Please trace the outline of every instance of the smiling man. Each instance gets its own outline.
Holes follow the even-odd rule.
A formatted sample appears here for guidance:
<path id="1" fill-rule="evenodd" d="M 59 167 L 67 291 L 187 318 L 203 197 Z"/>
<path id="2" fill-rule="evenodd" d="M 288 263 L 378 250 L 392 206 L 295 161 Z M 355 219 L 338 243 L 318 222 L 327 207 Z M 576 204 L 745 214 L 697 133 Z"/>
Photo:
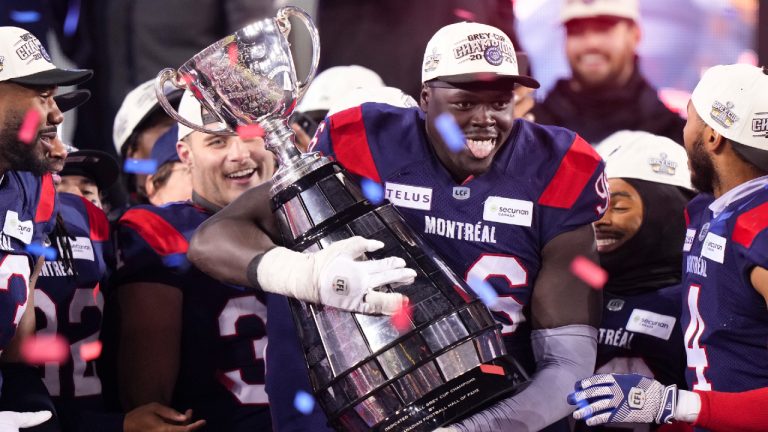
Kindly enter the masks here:
<path id="1" fill-rule="evenodd" d="M 314 148 L 334 158 L 351 173 L 382 183 L 388 199 L 396 205 L 411 227 L 435 248 L 457 274 L 487 280 L 498 293 L 498 304 L 491 309 L 502 328 L 507 349 L 534 376 L 523 391 L 455 425 L 458 429 L 481 431 L 509 430 L 524 431 L 541 430 L 570 413 L 564 398 L 572 386 L 568 379 L 589 374 L 594 367 L 601 295 L 570 274 L 569 265 L 578 254 L 597 260 L 592 225 L 607 208 L 608 196 L 601 159 L 583 139 L 567 129 L 540 126 L 514 117 L 513 89 L 517 85 L 539 87 L 533 78 L 519 74 L 514 48 L 508 37 L 496 27 L 466 22 L 445 26 L 434 35 L 425 49 L 420 107 L 405 108 L 371 102 L 336 113 L 319 126 Z M 275 227 L 263 190 L 249 191 L 202 227 L 192 246 L 205 271 L 225 280 L 242 280 L 246 274 L 268 281 L 280 270 L 267 267 L 274 253 L 261 230 Z M 445 141 L 440 123 L 452 117 L 465 136 Z M 219 247 L 234 248 L 242 258 L 235 260 L 216 252 Z"/>
<path id="2" fill-rule="evenodd" d="M 684 120 L 666 108 L 656 95 L 656 91 L 641 74 L 637 52 L 641 36 L 638 0 L 565 0 L 561 15 L 561 21 L 566 31 L 565 50 L 572 74 L 571 78 L 559 80 L 543 102 L 532 109 L 536 122 L 561 126 L 574 130 L 592 144 L 598 143 L 612 133 L 622 130 L 640 130 L 667 137 L 681 144 Z"/>

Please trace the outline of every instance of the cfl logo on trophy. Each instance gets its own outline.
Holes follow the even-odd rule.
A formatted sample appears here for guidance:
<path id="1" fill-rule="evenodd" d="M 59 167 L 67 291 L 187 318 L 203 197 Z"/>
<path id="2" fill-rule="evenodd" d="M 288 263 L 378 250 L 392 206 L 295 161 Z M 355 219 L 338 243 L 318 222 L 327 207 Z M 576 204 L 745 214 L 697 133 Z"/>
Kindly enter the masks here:
<path id="1" fill-rule="evenodd" d="M 761 118 L 757 117 L 752 119 L 752 127 L 753 137 L 763 137 L 768 138 L 768 112 L 761 112 L 754 115 L 759 116 L 765 116 Z"/>

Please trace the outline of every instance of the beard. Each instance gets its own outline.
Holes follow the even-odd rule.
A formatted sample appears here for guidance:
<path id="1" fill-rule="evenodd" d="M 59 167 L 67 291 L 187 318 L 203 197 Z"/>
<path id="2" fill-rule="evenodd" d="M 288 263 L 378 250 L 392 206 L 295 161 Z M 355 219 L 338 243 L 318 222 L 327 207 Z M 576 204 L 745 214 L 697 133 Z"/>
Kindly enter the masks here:
<path id="1" fill-rule="evenodd" d="M 719 179 L 715 170 L 712 160 L 706 153 L 703 148 L 703 140 L 699 136 L 694 143 L 692 151 L 688 152 L 691 171 L 691 184 L 700 192 L 713 194 L 715 186 L 719 183 Z"/>
<path id="2" fill-rule="evenodd" d="M 31 143 L 27 144 L 20 141 L 17 135 L 22 123 L 22 119 L 16 115 L 11 115 L 8 119 L 0 128 L 0 160 L 6 169 L 17 171 L 29 171 L 36 175 L 42 175 L 48 171 L 44 159 L 37 150 L 38 146 L 39 132 Z"/>

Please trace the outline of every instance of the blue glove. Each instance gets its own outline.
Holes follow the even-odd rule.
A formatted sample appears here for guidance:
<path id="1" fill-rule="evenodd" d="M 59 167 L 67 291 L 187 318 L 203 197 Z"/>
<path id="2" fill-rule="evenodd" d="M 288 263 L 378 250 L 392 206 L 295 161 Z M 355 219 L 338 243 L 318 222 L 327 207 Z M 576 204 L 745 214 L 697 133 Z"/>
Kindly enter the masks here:
<path id="1" fill-rule="evenodd" d="M 567 396 L 568 403 L 579 407 L 572 415 L 577 420 L 586 419 L 587 425 L 592 426 L 608 423 L 671 423 L 675 410 L 678 392 L 676 384 L 666 387 L 657 381 L 637 374 L 599 374 L 575 383 L 575 392 Z"/>

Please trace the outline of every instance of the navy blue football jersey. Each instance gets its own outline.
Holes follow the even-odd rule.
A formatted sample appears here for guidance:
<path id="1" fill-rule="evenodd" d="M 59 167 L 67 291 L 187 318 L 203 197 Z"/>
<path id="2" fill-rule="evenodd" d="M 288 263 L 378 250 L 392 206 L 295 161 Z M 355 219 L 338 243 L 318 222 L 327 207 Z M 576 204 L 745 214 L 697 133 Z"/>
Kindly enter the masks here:
<path id="1" fill-rule="evenodd" d="M 128 210 L 117 223 L 118 267 L 116 275 L 118 289 L 126 289 L 125 284 L 137 282 L 161 283 L 178 288 L 183 294 L 182 327 L 179 370 L 172 406 L 181 411 L 191 408 L 197 417 L 207 420 L 207 431 L 240 431 L 271 430 L 271 419 L 265 387 L 266 311 L 264 295 L 242 287 L 225 284 L 211 278 L 186 261 L 188 243 L 197 227 L 210 216 L 208 212 L 190 203 L 174 203 L 162 207 L 138 206 Z"/>
<path id="2" fill-rule="evenodd" d="M 384 188 L 386 198 L 395 205 L 406 220 L 444 259 L 455 272 L 469 280 L 475 278 L 488 281 L 496 290 L 499 300 L 492 311 L 501 324 L 508 350 L 532 373 L 534 366 L 530 338 L 530 303 L 532 290 L 541 267 L 541 250 L 554 237 L 597 220 L 607 208 L 608 196 L 603 162 L 589 144 L 572 132 L 562 128 L 541 126 L 524 120 L 516 120 L 508 140 L 495 156 L 489 171 L 480 176 L 457 183 L 435 155 L 426 135 L 424 113 L 418 108 L 403 109 L 377 103 L 367 103 L 330 116 L 319 126 L 314 149 L 334 158 L 351 173 L 380 183 Z"/>
<path id="3" fill-rule="evenodd" d="M 620 295 L 604 292 L 604 307 L 599 331 L 596 369 L 596 373 L 638 373 L 655 379 L 666 385 L 676 384 L 685 387 L 685 354 L 681 329 L 678 320 L 681 314 L 681 285 L 674 285 L 669 287 L 650 292 L 634 295 Z"/>
<path id="4" fill-rule="evenodd" d="M 107 274 L 107 263 L 105 253 L 111 251 L 109 240 L 109 224 L 103 211 L 82 197 L 62 192 L 59 196 L 59 210 L 71 248 L 73 269 L 69 268 L 62 259 L 63 250 L 59 249 L 58 260 L 44 262 L 35 290 L 36 326 L 38 333 L 49 334 L 59 333 L 70 342 L 70 358 L 61 364 L 50 363 L 41 368 L 43 380 L 57 407 L 62 423 L 73 427 L 81 413 L 88 411 L 97 412 L 103 410 L 101 381 L 97 373 L 95 360 L 84 361 L 79 352 L 83 345 L 98 341 L 101 329 L 104 298 L 99 285 Z M 62 245 L 64 240 L 59 239 L 54 244 Z M 53 233 L 52 240 L 63 233 Z"/>
<path id="5" fill-rule="evenodd" d="M 712 195 L 700 195 L 690 202 L 687 209 L 688 225 L 684 247 L 683 312 L 681 321 L 686 347 L 688 368 L 686 376 L 690 390 L 739 392 L 768 386 L 768 311 L 765 300 L 750 283 L 750 272 L 757 266 L 768 269 L 768 189 L 764 186 L 731 196 L 730 202 L 716 218 L 708 206 L 714 202 Z"/>
<path id="6" fill-rule="evenodd" d="M 0 179 L 0 203 L 4 206 L 0 210 L 0 270 L 0 353 L 4 350 L 15 334 L 17 326 L 27 306 L 28 283 L 38 258 L 27 249 L 31 245 L 42 246 L 47 240 L 47 236 L 52 230 L 55 223 L 57 199 L 50 173 L 40 177 L 27 172 L 8 171 Z"/>

